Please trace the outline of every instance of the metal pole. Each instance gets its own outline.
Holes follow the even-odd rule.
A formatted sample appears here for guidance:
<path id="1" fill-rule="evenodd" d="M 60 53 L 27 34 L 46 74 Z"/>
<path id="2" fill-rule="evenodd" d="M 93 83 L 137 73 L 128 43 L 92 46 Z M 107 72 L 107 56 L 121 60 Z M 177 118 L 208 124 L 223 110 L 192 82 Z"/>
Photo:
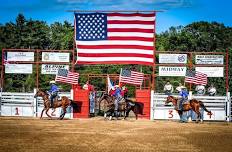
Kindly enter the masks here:
<path id="1" fill-rule="evenodd" d="M 4 59 L 5 55 L 4 57 L 5 51 L 5 49 L 2 49 L 2 64 L 1 77 L 1 87 L 3 90 L 4 84 L 4 69 L 5 71 Z"/>
<path id="2" fill-rule="evenodd" d="M 36 58 L 36 87 L 38 90 L 39 86 L 39 63 L 38 65 L 39 59 L 39 52 L 40 51 L 36 50 L 37 55 Z"/>
<path id="3" fill-rule="evenodd" d="M 158 10 L 144 11 L 132 10 L 130 11 L 126 10 L 128 11 L 122 10 L 113 10 L 109 11 L 105 10 L 67 10 L 67 12 L 81 12 L 85 13 L 90 12 L 103 12 L 107 13 L 108 11 L 108 13 L 121 12 L 138 12 L 136 13 L 143 12 L 164 12 L 164 10 Z"/>
<path id="4" fill-rule="evenodd" d="M 229 50 L 227 47 L 226 52 L 226 93 L 230 92 L 229 91 Z"/>
<path id="5" fill-rule="evenodd" d="M 156 64 L 156 34 L 155 36 L 156 32 L 156 22 L 157 16 L 156 18 L 156 13 L 153 14 L 155 14 L 154 29 L 154 43 L 155 47 L 154 45 L 153 58 L 153 65 L 152 69 L 153 67 L 152 74 L 152 90 L 154 90 L 154 92 L 156 88 L 155 87 L 155 78 Z"/>

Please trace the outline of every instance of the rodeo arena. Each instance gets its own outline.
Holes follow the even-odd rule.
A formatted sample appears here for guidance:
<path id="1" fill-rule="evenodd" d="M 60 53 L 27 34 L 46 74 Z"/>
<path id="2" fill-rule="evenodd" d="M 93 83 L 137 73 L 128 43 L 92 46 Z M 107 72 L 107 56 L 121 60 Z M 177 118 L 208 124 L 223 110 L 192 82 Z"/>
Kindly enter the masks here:
<path id="1" fill-rule="evenodd" d="M 0 108 L 0 134 L 1 140 L 0 151 L 135 151 L 231 151 L 232 131 L 231 121 L 232 117 L 231 95 L 229 91 L 229 56 L 229 50 L 225 48 L 222 52 L 199 52 L 159 51 L 155 49 L 156 11 L 150 12 L 78 12 L 74 12 L 75 42 L 73 50 L 51 50 L 29 49 L 2 49 Z M 9 92 L 5 90 L 6 75 L 27 75 L 34 74 L 35 88 L 29 92 Z M 210 86 L 209 79 L 224 79 L 224 94 L 217 94 L 217 88 L 212 88 L 211 94 L 200 87 Z M 97 67 L 105 68 L 98 65 L 122 65 L 122 69 L 113 73 L 98 74 L 93 71 Z M 51 90 L 42 90 L 40 83 L 55 86 L 62 84 L 70 85 L 70 91 L 58 91 L 56 97 Z M 157 88 L 166 77 L 180 80 L 179 84 L 174 86 L 168 81 L 162 82 L 164 90 L 159 92 Z M 78 69 L 81 65 L 91 67 L 93 72 L 88 73 L 80 73 Z M 43 75 L 51 75 L 52 79 L 48 82 L 42 82 Z M 180 92 L 188 92 L 185 100 L 181 101 Z M 101 87 L 91 82 L 96 79 L 104 83 Z M 82 78 L 88 81 L 83 85 L 78 82 Z M 129 88 L 134 88 L 133 92 L 128 97 Z M 143 69 L 150 69 L 151 73 L 147 74 Z M 197 93 L 193 90 L 198 87 Z"/>

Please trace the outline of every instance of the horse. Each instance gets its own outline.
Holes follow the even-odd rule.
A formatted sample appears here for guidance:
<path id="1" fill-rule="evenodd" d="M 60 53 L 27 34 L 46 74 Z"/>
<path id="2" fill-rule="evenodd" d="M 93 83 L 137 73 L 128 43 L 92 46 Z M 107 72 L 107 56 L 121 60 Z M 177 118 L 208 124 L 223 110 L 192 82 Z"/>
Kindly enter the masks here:
<path id="1" fill-rule="evenodd" d="M 62 113 L 59 118 L 61 121 L 64 117 L 66 113 L 66 108 L 71 105 L 72 106 L 75 108 L 77 105 L 76 103 L 71 100 L 67 97 L 66 96 L 62 96 L 60 101 L 59 99 L 58 101 L 57 97 L 54 99 L 53 106 L 54 109 L 52 113 L 50 114 L 53 115 L 53 112 L 54 114 L 56 108 L 61 107 L 63 109 L 63 113 Z M 38 96 L 42 97 L 43 101 L 44 107 L 41 113 L 40 119 L 42 119 L 43 114 L 44 110 L 46 114 L 49 118 L 53 119 L 52 118 L 48 113 L 48 111 L 51 107 L 50 108 L 50 103 L 49 94 L 41 90 L 38 90 L 34 96 L 34 98 L 37 98 Z"/>
<path id="2" fill-rule="evenodd" d="M 204 109 L 207 113 L 208 111 L 208 114 L 212 114 L 212 112 L 208 110 L 207 109 L 203 103 L 202 101 L 199 101 L 195 99 L 188 100 L 190 101 L 188 103 L 184 103 L 182 106 L 184 107 L 182 109 L 184 110 L 178 110 L 177 104 L 178 98 L 176 98 L 172 96 L 168 96 L 166 102 L 165 100 L 165 104 L 167 104 L 171 102 L 172 102 L 172 103 L 175 107 L 175 109 L 178 113 L 180 117 L 181 118 L 182 118 L 183 112 L 186 111 L 192 110 L 197 114 L 197 118 L 196 122 L 199 122 L 197 121 L 203 119 L 201 118 L 200 107 Z"/>
<path id="3" fill-rule="evenodd" d="M 137 121 L 138 117 L 138 113 L 139 114 L 143 115 L 143 104 L 139 102 L 134 102 L 128 99 L 123 99 L 126 100 L 123 102 L 119 102 L 118 108 L 118 112 L 123 112 L 124 114 L 124 119 L 125 119 L 129 116 L 129 112 L 132 110 L 134 113 Z M 106 103 L 106 108 L 104 116 L 106 119 L 107 115 L 110 115 L 110 121 L 112 117 L 114 112 L 114 105 L 115 107 L 114 103 L 115 97 L 113 96 L 108 95 L 107 93 L 103 93 L 103 95 L 101 97 L 98 102 L 100 103 L 104 100 L 105 100 L 107 104 Z"/>

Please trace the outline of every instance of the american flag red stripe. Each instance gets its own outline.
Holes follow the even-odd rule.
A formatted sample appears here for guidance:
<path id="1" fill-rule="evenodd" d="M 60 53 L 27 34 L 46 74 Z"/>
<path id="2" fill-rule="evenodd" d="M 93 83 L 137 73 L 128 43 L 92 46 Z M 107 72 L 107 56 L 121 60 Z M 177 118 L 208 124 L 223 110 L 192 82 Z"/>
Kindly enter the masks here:
<path id="1" fill-rule="evenodd" d="M 154 50 L 154 35 L 155 29 L 154 25 L 155 21 L 155 14 L 143 14 L 137 13 L 131 14 L 115 13 L 103 14 L 107 15 L 107 19 L 106 24 L 107 28 L 106 30 L 107 34 L 106 39 L 100 40 L 80 40 L 76 34 L 76 46 L 78 55 L 76 64 L 139 64 L 152 65 L 154 56 L 153 54 Z M 91 27 L 83 29 L 83 25 L 81 27 L 82 21 L 76 16 L 81 14 L 75 14 L 76 22 L 76 28 L 75 33 L 81 33 L 81 30 L 86 30 L 86 33 L 92 30 Z M 97 15 L 97 13 L 91 13 L 88 15 Z M 92 35 L 99 30 L 89 33 Z M 98 26 L 99 22 L 95 25 Z"/>
<path id="2" fill-rule="evenodd" d="M 122 70 L 121 74 L 120 75 L 119 81 L 120 83 L 124 83 L 136 85 L 142 85 L 143 80 L 144 78 L 144 74 L 139 72 L 132 71 L 126 70 Z"/>
<path id="3" fill-rule="evenodd" d="M 55 79 L 55 81 L 67 83 L 72 84 L 78 84 L 79 74 L 80 73 L 71 72 L 66 69 L 59 69 Z"/>
<path id="4" fill-rule="evenodd" d="M 189 70 L 186 72 L 185 81 L 186 82 L 196 84 L 206 85 L 207 83 L 207 75 L 203 73 L 196 71 Z"/>

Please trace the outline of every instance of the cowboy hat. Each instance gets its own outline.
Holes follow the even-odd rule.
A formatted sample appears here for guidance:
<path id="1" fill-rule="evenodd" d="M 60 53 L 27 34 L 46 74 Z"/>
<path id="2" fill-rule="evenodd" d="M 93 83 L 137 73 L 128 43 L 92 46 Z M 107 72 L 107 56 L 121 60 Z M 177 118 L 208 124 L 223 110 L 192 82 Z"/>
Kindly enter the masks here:
<path id="1" fill-rule="evenodd" d="M 51 83 L 49 84 L 55 84 L 55 81 L 53 80 L 49 82 Z"/>
<path id="2" fill-rule="evenodd" d="M 118 88 L 119 86 L 120 85 L 116 85 L 114 86 Z"/>

